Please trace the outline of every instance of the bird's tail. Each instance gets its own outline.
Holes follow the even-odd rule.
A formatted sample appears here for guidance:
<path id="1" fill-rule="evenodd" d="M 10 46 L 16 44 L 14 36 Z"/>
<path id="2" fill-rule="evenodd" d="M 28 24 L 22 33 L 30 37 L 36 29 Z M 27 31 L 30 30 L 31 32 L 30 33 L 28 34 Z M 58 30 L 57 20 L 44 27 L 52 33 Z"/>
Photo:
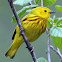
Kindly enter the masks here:
<path id="1" fill-rule="evenodd" d="M 8 56 L 12 59 L 13 59 L 18 49 L 22 44 L 24 42 L 19 41 L 17 42 L 13 42 L 11 46 L 7 52 L 5 54 L 6 58 Z"/>
<path id="2" fill-rule="evenodd" d="M 5 54 L 6 58 L 8 56 L 12 59 L 13 59 L 17 51 L 17 49 L 13 49 L 13 51 L 11 47 L 10 48 Z"/>

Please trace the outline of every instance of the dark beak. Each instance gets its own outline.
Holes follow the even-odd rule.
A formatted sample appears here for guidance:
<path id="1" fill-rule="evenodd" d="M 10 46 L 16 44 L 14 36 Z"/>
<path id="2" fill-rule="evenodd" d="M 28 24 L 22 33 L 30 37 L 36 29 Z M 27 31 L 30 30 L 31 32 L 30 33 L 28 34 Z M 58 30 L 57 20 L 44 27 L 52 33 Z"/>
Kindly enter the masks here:
<path id="1" fill-rule="evenodd" d="M 55 13 L 57 12 L 54 11 L 49 12 L 50 14 Z"/>

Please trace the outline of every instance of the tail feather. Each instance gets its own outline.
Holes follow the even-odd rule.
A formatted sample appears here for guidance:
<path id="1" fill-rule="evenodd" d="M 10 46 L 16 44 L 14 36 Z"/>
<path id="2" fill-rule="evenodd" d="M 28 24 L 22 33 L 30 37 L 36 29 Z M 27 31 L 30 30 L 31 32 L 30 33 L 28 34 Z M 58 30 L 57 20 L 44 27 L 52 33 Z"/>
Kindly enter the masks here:
<path id="1" fill-rule="evenodd" d="M 11 47 L 5 54 L 6 58 L 8 56 L 12 59 L 13 59 L 17 51 L 17 49 L 12 50 Z"/>
<path id="2" fill-rule="evenodd" d="M 24 41 L 22 36 L 18 37 L 19 36 L 18 33 L 15 37 L 13 42 L 11 46 L 7 52 L 6 52 L 5 56 L 7 57 L 8 56 L 12 59 L 13 59 L 18 49 L 23 43 Z M 19 38 L 20 38 L 20 39 L 19 40 Z"/>

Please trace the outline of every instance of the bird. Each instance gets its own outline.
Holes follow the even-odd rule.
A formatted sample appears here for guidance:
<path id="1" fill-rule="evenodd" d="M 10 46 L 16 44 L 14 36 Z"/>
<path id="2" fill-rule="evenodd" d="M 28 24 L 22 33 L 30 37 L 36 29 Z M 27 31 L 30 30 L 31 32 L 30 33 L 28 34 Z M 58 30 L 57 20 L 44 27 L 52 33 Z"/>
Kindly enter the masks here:
<path id="1" fill-rule="evenodd" d="M 44 33 L 46 29 L 47 25 L 47 20 L 53 12 L 54 13 L 56 12 L 54 11 L 53 11 L 46 7 L 37 7 L 33 9 L 27 14 L 27 15 L 22 18 L 20 24 L 21 22 L 23 29 L 24 27 L 24 31 L 27 37 L 30 42 L 33 42 L 38 39 L 41 34 L 42 36 L 42 33 Z M 18 25 L 17 25 L 14 30 L 12 38 L 13 42 L 8 50 L 5 54 L 6 58 L 8 56 L 12 59 L 13 59 L 16 53 L 20 46 L 24 43 L 24 39 L 23 38 L 21 34 L 20 36 L 20 30 Z"/>

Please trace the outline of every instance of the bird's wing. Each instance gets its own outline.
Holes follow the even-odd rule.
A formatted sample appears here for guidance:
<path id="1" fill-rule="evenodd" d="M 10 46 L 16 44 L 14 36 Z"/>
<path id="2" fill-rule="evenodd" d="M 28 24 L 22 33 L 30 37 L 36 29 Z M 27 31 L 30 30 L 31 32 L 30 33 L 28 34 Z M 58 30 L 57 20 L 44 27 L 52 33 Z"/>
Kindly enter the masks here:
<path id="1" fill-rule="evenodd" d="M 13 33 L 12 39 L 13 41 L 16 33 L 16 28 Z"/>

